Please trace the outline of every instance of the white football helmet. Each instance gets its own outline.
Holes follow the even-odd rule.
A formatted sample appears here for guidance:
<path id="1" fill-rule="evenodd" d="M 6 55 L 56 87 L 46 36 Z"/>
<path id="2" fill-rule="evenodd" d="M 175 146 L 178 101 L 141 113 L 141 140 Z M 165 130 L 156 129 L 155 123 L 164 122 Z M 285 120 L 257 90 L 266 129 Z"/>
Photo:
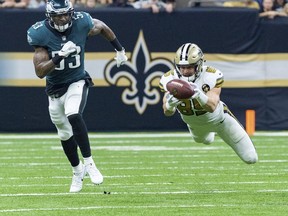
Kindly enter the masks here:
<path id="1" fill-rule="evenodd" d="M 74 9 L 72 3 L 69 1 L 71 0 L 48 0 L 46 6 L 46 16 L 49 20 L 49 23 L 51 27 L 59 31 L 59 32 L 63 32 L 67 30 L 72 24 L 72 17 L 74 13 Z M 58 24 L 56 24 L 53 18 L 53 16 L 62 15 L 67 15 L 65 14 L 69 15 L 69 19 L 68 22 L 62 25 Z"/>
<path id="2" fill-rule="evenodd" d="M 178 48 L 174 61 L 175 68 L 179 78 L 185 79 L 187 81 L 194 82 L 199 76 L 202 71 L 203 62 L 205 61 L 204 59 L 204 55 L 202 51 L 196 44 L 190 43 L 186 43 L 184 44 Z M 195 74 L 191 76 L 187 77 L 183 76 L 180 71 L 179 66 L 189 66 L 187 65 L 194 66 L 195 70 Z"/>

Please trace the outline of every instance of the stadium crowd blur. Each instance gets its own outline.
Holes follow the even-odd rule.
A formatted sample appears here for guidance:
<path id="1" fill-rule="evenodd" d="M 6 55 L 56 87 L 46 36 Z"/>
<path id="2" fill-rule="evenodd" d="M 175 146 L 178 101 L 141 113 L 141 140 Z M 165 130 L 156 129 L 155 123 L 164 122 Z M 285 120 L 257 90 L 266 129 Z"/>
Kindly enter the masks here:
<path id="1" fill-rule="evenodd" d="M 264 17 L 272 19 L 278 16 L 288 17 L 288 0 L 69 0 L 73 3 L 74 8 L 84 10 L 96 10 L 99 8 L 109 8 L 114 7 L 125 8 L 144 9 L 148 9 L 155 13 L 164 12 L 171 13 L 177 8 L 205 7 L 231 7 L 250 8 L 255 9 L 259 11 L 259 17 Z M 0 9 L 2 8 L 11 9 L 15 8 L 22 9 L 45 9 L 45 4 L 47 0 L 0 0 Z"/>

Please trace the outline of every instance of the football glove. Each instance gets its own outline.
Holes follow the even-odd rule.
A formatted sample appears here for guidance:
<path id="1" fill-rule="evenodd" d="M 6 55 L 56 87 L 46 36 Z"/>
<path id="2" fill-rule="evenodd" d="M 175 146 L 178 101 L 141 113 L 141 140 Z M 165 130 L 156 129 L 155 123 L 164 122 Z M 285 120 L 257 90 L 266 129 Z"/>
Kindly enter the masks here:
<path id="1" fill-rule="evenodd" d="M 127 60 L 128 59 L 125 53 L 125 49 L 123 47 L 121 51 L 117 51 L 116 49 L 116 57 L 114 59 L 116 60 L 117 66 L 118 67 L 119 67 L 124 64 Z"/>
<path id="2" fill-rule="evenodd" d="M 194 99 L 196 99 L 199 103 L 202 107 L 203 106 L 208 102 L 208 96 L 205 94 L 199 89 L 197 84 L 195 83 L 190 83 L 191 87 L 192 85 L 194 89 L 194 93 L 191 98 Z"/>
<path id="3" fill-rule="evenodd" d="M 181 103 L 181 101 L 173 96 L 174 95 L 168 94 L 166 96 L 166 101 L 165 105 L 167 110 L 171 111 L 175 111 L 176 107 Z"/>
<path id="4" fill-rule="evenodd" d="M 58 53 L 58 55 L 63 57 L 65 58 L 69 56 L 69 55 L 77 50 L 76 45 L 76 44 L 71 41 L 67 41 L 69 42 L 65 43 L 61 50 Z"/>

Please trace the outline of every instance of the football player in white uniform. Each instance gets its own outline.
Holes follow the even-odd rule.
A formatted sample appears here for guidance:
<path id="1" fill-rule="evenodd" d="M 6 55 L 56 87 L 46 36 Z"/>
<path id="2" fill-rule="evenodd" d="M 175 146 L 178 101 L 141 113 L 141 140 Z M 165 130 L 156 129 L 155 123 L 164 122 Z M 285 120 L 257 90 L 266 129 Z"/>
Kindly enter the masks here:
<path id="1" fill-rule="evenodd" d="M 202 50 L 195 44 L 191 43 L 184 44 L 178 49 L 174 60 L 175 68 L 169 71 L 162 76 L 160 80 L 159 87 L 165 94 L 163 98 L 163 108 L 165 116 L 172 116 L 177 110 L 181 116 L 182 120 L 186 123 L 193 138 L 197 143 L 209 144 L 214 141 L 215 132 L 220 137 L 228 144 L 245 163 L 250 164 L 256 163 L 258 159 L 257 153 L 253 144 L 249 136 L 245 130 L 228 108 L 220 99 L 221 89 L 224 79 L 222 72 L 215 68 L 203 65 L 205 61 Z M 179 100 L 167 92 L 166 84 L 173 79 L 181 79 L 189 82 L 195 89 L 195 94 L 189 99 Z"/>

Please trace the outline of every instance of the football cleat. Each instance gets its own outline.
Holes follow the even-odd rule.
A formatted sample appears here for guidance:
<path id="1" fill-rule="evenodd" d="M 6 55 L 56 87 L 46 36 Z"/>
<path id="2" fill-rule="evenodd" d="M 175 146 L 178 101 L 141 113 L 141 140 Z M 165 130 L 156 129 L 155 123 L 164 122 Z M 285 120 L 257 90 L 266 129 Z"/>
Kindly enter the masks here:
<path id="1" fill-rule="evenodd" d="M 75 171 L 73 174 L 71 187 L 70 185 L 70 192 L 75 193 L 81 191 L 82 189 L 84 176 L 86 175 L 86 171 L 85 167 L 82 163 L 81 161 L 80 163 L 82 166 L 82 172 L 76 173 Z"/>
<path id="2" fill-rule="evenodd" d="M 95 164 L 96 163 L 89 163 L 85 165 L 85 169 L 90 178 L 92 183 L 97 185 L 102 183 L 103 181 L 103 176 L 97 168 Z"/>

